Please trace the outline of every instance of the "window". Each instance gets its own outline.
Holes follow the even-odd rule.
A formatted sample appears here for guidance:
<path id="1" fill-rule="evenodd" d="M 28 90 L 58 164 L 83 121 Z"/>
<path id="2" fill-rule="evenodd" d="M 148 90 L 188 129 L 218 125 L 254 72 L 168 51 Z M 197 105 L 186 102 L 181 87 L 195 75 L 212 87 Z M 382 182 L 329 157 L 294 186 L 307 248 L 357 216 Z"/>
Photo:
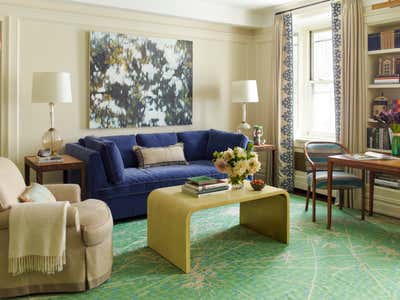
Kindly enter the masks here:
<path id="1" fill-rule="evenodd" d="M 295 103 L 294 107 L 295 121 L 295 137 L 298 139 L 320 139 L 333 140 L 335 137 L 335 122 L 334 99 L 333 76 L 332 37 L 332 33 L 330 29 L 325 30 L 305 31 L 298 34 L 298 37 L 294 38 L 294 71 L 295 72 L 294 81 L 295 86 L 294 91 L 295 94 L 294 99 Z"/>

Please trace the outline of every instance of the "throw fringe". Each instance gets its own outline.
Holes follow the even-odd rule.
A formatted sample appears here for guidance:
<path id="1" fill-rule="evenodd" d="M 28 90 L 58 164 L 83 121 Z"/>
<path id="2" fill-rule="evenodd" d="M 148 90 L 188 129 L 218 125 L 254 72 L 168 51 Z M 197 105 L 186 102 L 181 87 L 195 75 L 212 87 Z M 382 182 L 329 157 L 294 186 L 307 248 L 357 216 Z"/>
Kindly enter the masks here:
<path id="1" fill-rule="evenodd" d="M 63 267 L 66 263 L 66 256 L 64 250 L 62 256 L 43 256 L 33 255 L 21 257 L 15 257 L 9 258 L 9 265 L 8 272 L 13 274 L 14 276 L 19 275 L 26 272 L 40 272 L 46 274 L 53 274 L 57 272 L 61 272 L 63 269 Z"/>

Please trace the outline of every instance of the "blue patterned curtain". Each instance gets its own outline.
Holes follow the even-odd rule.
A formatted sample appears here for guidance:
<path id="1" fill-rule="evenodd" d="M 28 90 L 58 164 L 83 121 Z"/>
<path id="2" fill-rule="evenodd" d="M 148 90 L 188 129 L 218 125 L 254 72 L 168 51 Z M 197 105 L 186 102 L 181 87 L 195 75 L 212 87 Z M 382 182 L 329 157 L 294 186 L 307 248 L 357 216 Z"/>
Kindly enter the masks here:
<path id="1" fill-rule="evenodd" d="M 334 89 L 335 109 L 335 131 L 336 139 L 339 143 L 341 140 L 341 115 L 342 103 L 341 88 L 342 90 L 341 77 L 342 46 L 341 23 L 341 3 L 336 1 L 331 1 L 332 31 L 332 36 L 333 58 Z"/>
<path id="2" fill-rule="evenodd" d="M 276 102 L 278 106 L 279 118 L 278 138 L 279 148 L 279 162 L 278 183 L 280 187 L 290 191 L 294 190 L 294 147 L 293 124 L 293 40 L 292 17 L 292 13 L 286 13 L 281 15 L 276 15 L 274 27 L 275 31 L 276 62 L 276 75 L 278 79 L 276 87 Z"/>

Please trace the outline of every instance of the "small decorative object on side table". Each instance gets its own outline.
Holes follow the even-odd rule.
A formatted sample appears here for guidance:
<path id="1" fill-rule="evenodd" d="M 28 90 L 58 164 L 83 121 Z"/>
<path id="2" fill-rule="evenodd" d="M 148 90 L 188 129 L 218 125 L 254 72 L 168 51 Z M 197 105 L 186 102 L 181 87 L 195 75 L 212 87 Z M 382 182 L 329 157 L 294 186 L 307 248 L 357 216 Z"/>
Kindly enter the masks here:
<path id="1" fill-rule="evenodd" d="M 30 185 L 30 168 L 36 171 L 36 180 L 39 184 L 43 184 L 43 172 L 59 171 L 63 171 L 63 182 L 66 183 L 67 179 L 67 171 L 72 170 L 80 170 L 80 182 L 82 197 L 83 199 L 85 196 L 85 188 L 86 186 L 85 181 L 86 177 L 85 172 L 85 162 L 82 161 L 74 157 L 67 155 L 60 155 L 64 161 L 60 162 L 52 162 L 40 163 L 37 156 L 25 156 L 24 160 L 25 166 L 25 181 L 26 185 Z"/>
<path id="2" fill-rule="evenodd" d="M 254 125 L 253 128 L 253 141 L 254 145 L 261 145 L 263 142 L 261 138 L 262 138 L 263 132 L 263 126 L 259 125 Z"/>
<path id="3" fill-rule="evenodd" d="M 254 145 L 254 152 L 260 153 L 261 152 L 267 152 L 265 153 L 271 152 L 271 162 L 272 166 L 271 175 L 271 184 L 274 186 L 276 186 L 275 170 L 275 160 L 276 146 L 272 144 L 262 144 L 258 145 Z M 265 170 L 265 182 L 267 179 L 269 174 L 268 173 L 268 168 L 266 165 Z"/>

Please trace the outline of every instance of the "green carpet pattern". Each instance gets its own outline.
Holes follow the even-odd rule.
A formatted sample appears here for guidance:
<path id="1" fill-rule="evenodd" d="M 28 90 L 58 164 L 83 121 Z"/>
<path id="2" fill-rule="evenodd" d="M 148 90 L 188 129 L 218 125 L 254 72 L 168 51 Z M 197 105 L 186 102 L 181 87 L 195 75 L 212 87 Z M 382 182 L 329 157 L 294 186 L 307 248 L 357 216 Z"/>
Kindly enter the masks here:
<path id="1" fill-rule="evenodd" d="M 238 225 L 239 211 L 238 204 L 199 212 L 193 215 L 191 223 L 191 236 L 192 272 L 186 275 L 146 246 L 146 219 L 117 224 L 114 228 L 114 247 L 115 257 L 112 278 L 100 287 L 84 293 L 31 297 L 37 299 L 57 298 L 88 299 L 400 299 L 400 223 L 384 217 L 368 217 L 366 222 L 359 221 L 359 211 L 333 209 L 333 227 L 331 231 L 325 230 L 326 208 L 323 202 L 318 202 L 317 223 L 311 222 L 311 212 L 304 212 L 304 198 L 291 195 L 291 239 L 289 245 L 279 243 Z"/>

